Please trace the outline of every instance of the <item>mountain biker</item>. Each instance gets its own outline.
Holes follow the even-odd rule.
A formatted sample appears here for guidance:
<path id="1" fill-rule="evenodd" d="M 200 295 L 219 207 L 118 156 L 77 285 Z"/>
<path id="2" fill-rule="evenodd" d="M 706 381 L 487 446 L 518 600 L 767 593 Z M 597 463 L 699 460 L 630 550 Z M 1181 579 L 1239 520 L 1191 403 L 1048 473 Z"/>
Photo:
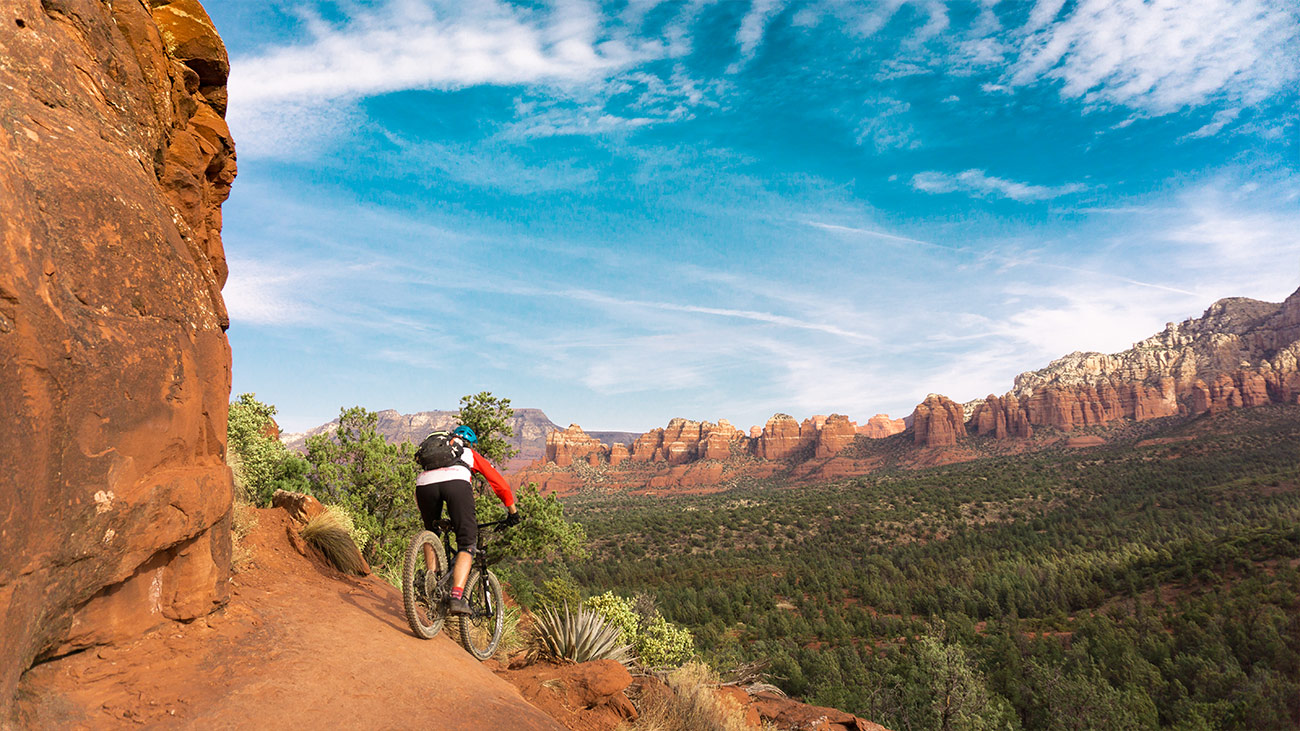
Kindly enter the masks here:
<path id="1" fill-rule="evenodd" d="M 459 442 L 463 450 L 457 463 L 447 467 L 423 471 L 417 476 L 415 497 L 425 529 L 432 531 L 441 518 L 444 501 L 453 526 L 457 541 L 457 553 L 453 563 L 453 587 L 450 592 L 449 613 L 455 615 L 467 615 L 472 613 L 463 593 L 472 564 L 472 557 L 477 537 L 474 493 L 471 484 L 472 471 L 482 475 L 505 506 L 509 514 L 505 525 L 516 525 L 520 520 L 511 489 L 505 479 L 485 458 L 471 447 L 479 441 L 475 431 L 469 426 L 461 425 L 452 430 L 453 439 Z M 426 543 L 424 548 L 427 567 L 435 565 L 433 546 Z"/>

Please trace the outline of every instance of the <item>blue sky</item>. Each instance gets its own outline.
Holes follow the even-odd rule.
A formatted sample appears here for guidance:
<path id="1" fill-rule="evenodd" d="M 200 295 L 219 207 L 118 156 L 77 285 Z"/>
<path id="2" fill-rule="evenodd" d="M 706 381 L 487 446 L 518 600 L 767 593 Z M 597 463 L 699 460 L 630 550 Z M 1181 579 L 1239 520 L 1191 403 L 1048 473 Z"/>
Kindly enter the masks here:
<path id="1" fill-rule="evenodd" d="M 223 0 L 206 4 L 232 55 L 229 120 L 238 146 L 240 173 L 224 214 L 235 394 L 250 390 L 279 407 L 281 424 L 291 432 L 326 422 L 344 405 L 414 411 L 455 408 L 460 395 L 485 389 L 590 429 L 647 430 L 677 416 L 761 425 L 773 412 L 904 415 L 930 391 L 964 400 L 1009 390 L 1014 376 L 1074 350 L 1116 351 L 1229 295 L 1280 301 L 1300 284 L 1300 11 L 1288 0 L 960 2 L 591 2 Z"/>

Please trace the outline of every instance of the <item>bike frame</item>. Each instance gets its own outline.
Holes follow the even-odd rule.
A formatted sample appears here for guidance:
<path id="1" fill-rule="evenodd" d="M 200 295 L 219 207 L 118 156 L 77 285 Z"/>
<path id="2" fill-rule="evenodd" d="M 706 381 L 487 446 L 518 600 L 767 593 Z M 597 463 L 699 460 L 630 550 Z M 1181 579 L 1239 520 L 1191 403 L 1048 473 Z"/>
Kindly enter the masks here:
<path id="1" fill-rule="evenodd" d="M 439 580 L 438 587 L 445 594 L 450 592 L 457 552 L 453 552 L 451 542 L 454 527 L 449 519 L 441 519 L 435 527 L 435 532 L 441 535 L 449 565 Z M 472 559 L 471 572 L 477 568 L 482 576 L 480 580 L 486 586 L 489 563 L 482 538 L 487 535 L 486 529 L 504 525 L 508 521 L 504 519 L 485 523 L 478 523 L 479 541 L 471 555 Z M 481 591 L 477 593 L 483 597 L 483 603 L 481 607 L 471 605 L 471 619 L 493 618 L 498 608 L 491 606 L 491 592 Z"/>

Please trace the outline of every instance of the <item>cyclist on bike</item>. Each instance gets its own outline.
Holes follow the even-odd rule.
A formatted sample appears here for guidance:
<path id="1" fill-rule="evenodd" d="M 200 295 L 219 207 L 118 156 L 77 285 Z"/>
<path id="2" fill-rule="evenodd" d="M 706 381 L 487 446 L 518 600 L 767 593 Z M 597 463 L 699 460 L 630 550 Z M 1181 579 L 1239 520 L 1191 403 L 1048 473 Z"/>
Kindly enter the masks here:
<path id="1" fill-rule="evenodd" d="M 433 531 L 442 514 L 442 509 L 445 502 L 457 538 L 457 553 L 453 563 L 453 586 L 450 592 L 449 614 L 468 615 L 471 611 L 463 593 L 471 569 L 473 552 L 477 538 L 477 528 L 474 493 L 471 484 L 472 473 L 478 473 L 484 477 L 508 510 L 507 525 L 516 525 L 520 520 L 512 491 L 504 478 L 485 458 L 471 447 L 479 441 L 475 431 L 470 426 L 460 425 L 453 430 L 452 435 L 464 448 L 457 463 L 447 467 L 422 471 L 417 478 L 415 496 L 425 529 Z M 426 566 L 435 566 L 432 545 L 425 545 Z"/>

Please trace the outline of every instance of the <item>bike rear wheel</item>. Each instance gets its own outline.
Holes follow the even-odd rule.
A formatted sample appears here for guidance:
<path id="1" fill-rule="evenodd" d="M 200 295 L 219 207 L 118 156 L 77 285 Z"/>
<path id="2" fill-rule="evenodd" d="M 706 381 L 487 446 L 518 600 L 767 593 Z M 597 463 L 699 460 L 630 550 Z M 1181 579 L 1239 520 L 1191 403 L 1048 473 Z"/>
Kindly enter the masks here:
<path id="1" fill-rule="evenodd" d="M 447 607 L 445 593 L 439 579 L 449 570 L 444 548 L 436 535 L 429 531 L 422 531 L 413 538 L 408 550 L 402 574 L 404 608 L 409 625 L 416 636 L 425 639 L 431 639 L 440 631 L 445 620 Z M 425 549 L 430 544 L 433 550 L 434 564 L 428 565 Z"/>
<path id="2" fill-rule="evenodd" d="M 495 574 L 488 570 L 485 574 L 475 569 L 468 578 L 464 594 L 472 610 L 471 615 L 459 617 L 459 640 L 469 653 L 479 660 L 486 660 L 496 652 L 502 637 L 504 626 L 504 609 L 501 585 Z"/>

